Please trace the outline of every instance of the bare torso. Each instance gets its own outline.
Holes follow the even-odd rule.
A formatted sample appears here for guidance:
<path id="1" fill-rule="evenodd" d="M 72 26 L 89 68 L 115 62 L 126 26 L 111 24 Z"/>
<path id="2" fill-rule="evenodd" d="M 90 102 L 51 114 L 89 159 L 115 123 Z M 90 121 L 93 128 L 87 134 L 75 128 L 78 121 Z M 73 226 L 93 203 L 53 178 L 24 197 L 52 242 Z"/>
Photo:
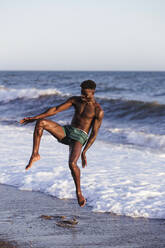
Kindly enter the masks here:
<path id="1" fill-rule="evenodd" d="M 81 97 L 73 97 L 72 100 L 74 102 L 72 102 L 75 109 L 75 112 L 71 122 L 71 125 L 84 131 L 88 134 L 92 126 L 94 120 L 102 109 L 101 108 L 99 104 L 94 100 L 91 102 L 83 101 Z"/>

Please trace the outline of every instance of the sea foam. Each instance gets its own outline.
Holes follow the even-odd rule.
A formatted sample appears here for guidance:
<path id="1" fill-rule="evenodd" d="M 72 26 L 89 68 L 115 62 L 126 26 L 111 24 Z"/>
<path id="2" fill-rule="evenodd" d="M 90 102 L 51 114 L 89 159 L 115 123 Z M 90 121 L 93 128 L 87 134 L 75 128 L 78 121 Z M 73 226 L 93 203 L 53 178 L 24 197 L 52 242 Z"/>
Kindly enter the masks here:
<path id="1" fill-rule="evenodd" d="M 35 88 L 25 89 L 5 88 L 4 87 L 0 88 L 0 103 L 1 101 L 5 102 L 5 103 L 18 98 L 23 98 L 28 99 L 37 98 L 41 96 L 50 95 L 54 95 L 69 96 L 69 94 L 63 94 L 60 90 L 54 89 L 39 89 Z"/>
<path id="2" fill-rule="evenodd" d="M 165 200 L 165 185 L 164 178 L 165 174 L 164 157 L 157 153 L 154 153 L 147 149 L 143 150 L 134 149 L 134 147 L 115 144 L 108 144 L 98 139 L 88 151 L 87 156 L 88 164 L 86 168 L 81 170 L 81 181 L 83 194 L 87 199 L 87 205 L 91 206 L 93 211 L 104 212 L 110 212 L 121 215 L 136 217 L 161 218 L 165 219 L 165 212 L 164 208 Z M 68 147 L 59 143 L 50 135 L 44 133 L 41 143 L 40 152 L 41 160 L 37 162 L 26 173 L 25 168 L 31 153 L 32 145 L 32 137 L 33 131 L 31 127 L 25 126 L 16 127 L 10 126 L 0 126 L 0 133 L 2 146 L 0 150 L 0 183 L 12 185 L 22 190 L 29 190 L 38 191 L 61 198 L 76 198 L 75 193 L 75 188 L 68 165 Z M 81 168 L 81 159 L 77 162 Z M 6 133 L 8 133 L 8 139 L 6 139 Z"/>
<path id="3" fill-rule="evenodd" d="M 130 128 L 110 128 L 108 129 L 109 135 L 109 140 L 110 140 L 117 143 L 123 142 L 123 144 L 129 144 L 134 145 L 140 147 L 150 148 L 160 152 L 165 152 L 165 135 L 158 134 L 154 134 L 148 133 L 144 131 L 140 131 Z"/>

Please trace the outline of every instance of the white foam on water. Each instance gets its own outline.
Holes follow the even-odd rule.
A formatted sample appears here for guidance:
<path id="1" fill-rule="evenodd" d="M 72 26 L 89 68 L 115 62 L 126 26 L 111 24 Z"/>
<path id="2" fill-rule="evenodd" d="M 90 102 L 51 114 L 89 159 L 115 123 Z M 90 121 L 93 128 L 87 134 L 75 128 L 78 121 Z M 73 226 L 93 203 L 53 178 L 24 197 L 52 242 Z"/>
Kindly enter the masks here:
<path id="1" fill-rule="evenodd" d="M 81 181 L 83 193 L 87 200 L 87 204 L 92 207 L 93 211 L 106 212 L 111 212 L 116 214 L 137 217 L 160 218 L 165 219 L 165 164 L 163 154 L 155 153 L 150 150 L 144 149 L 139 150 L 132 147 L 124 145 L 110 144 L 97 140 L 87 152 L 88 167 L 81 170 Z M 41 160 L 37 162 L 26 173 L 25 168 L 30 156 L 32 147 L 32 137 L 33 131 L 31 127 L 25 126 L 16 127 L 12 126 L 0 126 L 0 182 L 1 183 L 15 186 L 22 190 L 30 190 L 43 192 L 61 198 L 76 198 L 75 193 L 75 188 L 68 165 L 68 147 L 59 143 L 50 135 L 44 133 L 40 149 Z M 80 159 L 78 165 L 81 167 Z"/>
<path id="2" fill-rule="evenodd" d="M 21 98 L 30 99 L 37 98 L 41 96 L 48 95 L 52 95 L 54 94 L 56 95 L 67 96 L 65 95 L 69 96 L 69 94 L 64 94 L 60 91 L 56 89 L 38 89 L 34 88 L 26 89 L 21 89 L 7 88 L 1 87 L 0 90 L 0 101 L 6 102 L 17 99 L 17 98 Z"/>
<path id="3" fill-rule="evenodd" d="M 165 150 L 165 135 L 147 133 L 143 131 L 134 130 L 130 128 L 123 128 L 125 129 L 119 128 L 109 128 L 108 130 L 110 135 L 109 139 L 115 141 L 121 142 L 121 138 L 123 142 L 123 143 L 132 144 L 136 146 L 151 148 L 158 150 L 161 150 L 163 153 Z"/>

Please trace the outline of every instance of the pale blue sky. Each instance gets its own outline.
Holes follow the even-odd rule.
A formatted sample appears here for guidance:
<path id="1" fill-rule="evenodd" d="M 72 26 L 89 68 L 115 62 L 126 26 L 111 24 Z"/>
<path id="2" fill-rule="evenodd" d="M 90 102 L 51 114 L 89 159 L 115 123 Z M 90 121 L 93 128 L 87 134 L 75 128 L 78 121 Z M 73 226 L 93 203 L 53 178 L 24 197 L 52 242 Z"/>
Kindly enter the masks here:
<path id="1" fill-rule="evenodd" d="M 165 70 L 165 0 L 0 0 L 0 70 Z"/>

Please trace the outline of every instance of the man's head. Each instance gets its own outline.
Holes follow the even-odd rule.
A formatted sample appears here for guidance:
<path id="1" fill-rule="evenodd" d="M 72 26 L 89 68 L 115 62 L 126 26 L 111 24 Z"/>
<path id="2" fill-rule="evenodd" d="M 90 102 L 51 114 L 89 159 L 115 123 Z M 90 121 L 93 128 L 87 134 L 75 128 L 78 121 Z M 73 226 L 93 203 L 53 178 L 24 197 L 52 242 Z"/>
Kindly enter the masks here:
<path id="1" fill-rule="evenodd" d="M 81 97 L 83 101 L 90 102 L 94 99 L 94 95 L 96 86 L 96 83 L 94 81 L 90 80 L 85 80 L 87 81 L 83 81 L 80 86 L 81 86 Z"/>
<path id="2" fill-rule="evenodd" d="M 81 86 L 82 89 L 91 89 L 95 90 L 96 86 L 96 83 L 94 81 L 90 80 L 86 80 L 82 82 L 80 86 Z"/>

